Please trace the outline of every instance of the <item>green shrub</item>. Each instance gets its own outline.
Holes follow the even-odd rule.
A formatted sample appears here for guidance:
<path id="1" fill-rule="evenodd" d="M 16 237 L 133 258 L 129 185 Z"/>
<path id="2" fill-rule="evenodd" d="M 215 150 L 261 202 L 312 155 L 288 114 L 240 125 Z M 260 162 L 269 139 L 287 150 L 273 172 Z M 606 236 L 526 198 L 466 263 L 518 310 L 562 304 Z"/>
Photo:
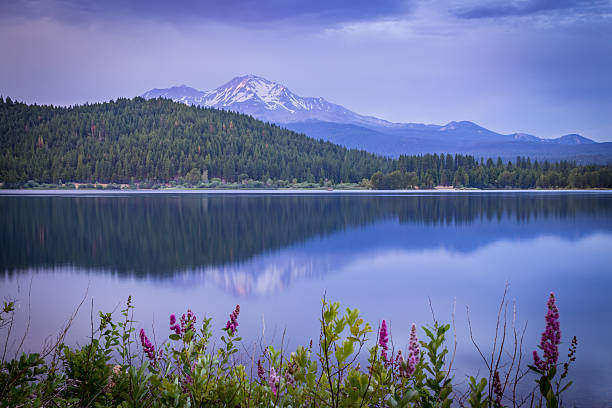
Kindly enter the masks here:
<path id="1" fill-rule="evenodd" d="M 133 307 L 130 298 L 116 321 L 111 313 L 99 313 L 100 324 L 87 345 L 77 348 L 59 345 L 61 364 L 48 363 L 38 354 L 24 354 L 0 365 L 0 406 L 123 407 L 357 407 L 450 407 L 459 398 L 460 406 L 500 408 L 504 403 L 516 405 L 517 401 L 503 394 L 506 384 L 502 385 L 496 363 L 489 366 L 489 380 L 470 377 L 466 394 L 457 393 L 454 387 L 446 339 L 450 325 L 437 323 L 421 328 L 424 338 L 419 342 L 417 327 L 413 323 L 408 347 L 404 352 L 390 348 L 390 334 L 384 319 L 376 332 L 361 316 L 358 309 L 340 309 L 340 303 L 322 300 L 319 344 L 298 347 L 294 352 L 269 346 L 258 356 L 253 356 L 252 364 L 257 360 L 256 375 L 251 375 L 238 356 L 242 340 L 238 335 L 240 306 L 236 306 L 222 330 L 219 346 L 212 343 L 212 320 L 204 318 L 201 323 L 190 309 L 179 318 L 171 314 L 168 339 L 159 346 L 152 343 L 143 328 L 137 333 L 131 316 Z M 538 373 L 539 396 L 532 394 L 532 399 L 550 408 L 560 406 L 559 395 L 572 383 L 560 384 L 567 376 L 569 363 L 574 360 L 576 341 L 572 341 L 569 360 L 564 366 L 560 379 L 556 381 L 558 338 L 550 335 L 558 332 L 558 311 L 551 296 L 546 330 L 541 344 L 547 359 L 534 358 L 532 370 Z M 14 312 L 14 304 L 5 302 L 0 314 L 0 328 L 6 327 Z M 140 352 L 134 350 L 136 342 L 140 345 Z M 366 344 L 375 340 L 366 352 Z"/>

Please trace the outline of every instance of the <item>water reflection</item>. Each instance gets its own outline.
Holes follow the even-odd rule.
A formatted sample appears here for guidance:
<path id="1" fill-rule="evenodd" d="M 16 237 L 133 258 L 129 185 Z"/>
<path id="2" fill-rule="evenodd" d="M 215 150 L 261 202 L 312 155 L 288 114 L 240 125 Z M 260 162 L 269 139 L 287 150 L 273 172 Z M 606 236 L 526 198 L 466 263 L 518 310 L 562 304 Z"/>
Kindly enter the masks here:
<path id="1" fill-rule="evenodd" d="M 455 251 L 467 252 L 503 239 L 525 239 L 545 234 L 553 234 L 568 239 L 576 239 L 597 231 L 608 231 L 612 225 L 612 196 L 603 194 L 443 194 L 392 196 L 320 195 L 272 196 L 268 195 L 136 195 L 81 197 L 50 196 L 36 197 L 0 196 L 0 267 L 5 274 L 33 267 L 47 268 L 62 265 L 111 270 L 121 274 L 161 278 L 174 276 L 177 272 L 198 270 L 220 275 L 231 273 L 251 275 L 256 281 L 262 281 L 258 274 L 277 274 L 275 286 L 284 287 L 279 281 L 293 274 L 310 275 L 315 267 L 322 274 L 332 257 L 336 266 L 345 261 L 337 259 L 338 251 L 372 250 L 378 248 L 428 249 L 442 247 Z M 313 238 L 329 237 L 351 228 L 350 240 L 342 237 L 282 259 L 272 273 L 266 255 L 307 242 Z"/>

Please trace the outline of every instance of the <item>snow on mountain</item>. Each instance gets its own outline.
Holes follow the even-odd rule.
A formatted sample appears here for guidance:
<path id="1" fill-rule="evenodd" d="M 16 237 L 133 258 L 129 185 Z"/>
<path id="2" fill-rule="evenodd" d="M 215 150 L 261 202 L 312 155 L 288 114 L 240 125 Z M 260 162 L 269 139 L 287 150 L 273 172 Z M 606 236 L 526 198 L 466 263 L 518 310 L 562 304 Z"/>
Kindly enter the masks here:
<path id="1" fill-rule="evenodd" d="M 339 123 L 348 123 L 377 126 L 393 126 L 394 124 L 377 118 L 360 115 L 341 106 L 331 103 L 320 97 L 302 97 L 293 93 L 285 86 L 254 75 L 247 75 L 234 78 L 214 90 L 203 92 L 183 85 L 164 89 L 152 89 L 141 96 L 146 99 L 157 98 L 166 98 L 185 104 L 229 110 L 251 115 L 259 119 L 270 122 L 281 123 L 300 122 L 310 120 L 316 120 Z"/>
<path id="2" fill-rule="evenodd" d="M 374 138 L 367 143 L 342 143 L 349 147 L 365 148 L 371 151 L 370 144 L 379 145 L 380 136 L 374 137 L 373 134 L 384 134 L 391 138 L 388 144 L 396 146 L 405 144 L 408 136 L 414 137 L 418 134 L 419 141 L 406 150 L 406 153 L 435 142 L 438 151 L 449 150 L 448 142 L 467 143 L 511 142 L 516 143 L 540 143 L 566 145 L 576 145 L 595 144 L 596 142 L 575 134 L 568 135 L 553 139 L 544 139 L 524 133 L 505 135 L 490 130 L 468 121 L 452 121 L 443 126 L 414 123 L 394 123 L 373 117 L 360 115 L 341 106 L 330 102 L 321 97 L 302 97 L 295 94 L 283 85 L 255 75 L 238 76 L 214 90 L 202 91 L 184 85 L 161 89 L 153 89 L 141 95 L 146 99 L 157 98 L 167 98 L 179 103 L 228 110 L 250 115 L 261 120 L 286 126 L 305 133 L 311 136 L 328 140 L 330 129 L 343 139 Z M 397 149 L 389 147 L 390 151 L 397 153 Z"/>

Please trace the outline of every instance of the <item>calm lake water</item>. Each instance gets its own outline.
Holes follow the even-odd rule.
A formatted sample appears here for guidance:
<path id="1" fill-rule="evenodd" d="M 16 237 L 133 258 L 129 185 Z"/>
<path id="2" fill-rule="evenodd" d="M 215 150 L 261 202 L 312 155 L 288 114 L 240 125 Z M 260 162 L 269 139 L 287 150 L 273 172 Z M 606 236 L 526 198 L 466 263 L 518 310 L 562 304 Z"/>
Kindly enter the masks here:
<path id="1" fill-rule="evenodd" d="M 464 384 L 467 375 L 484 374 L 486 367 L 470 341 L 466 308 L 470 310 L 474 338 L 486 351 L 492 343 L 499 304 L 508 282 L 509 324 L 516 304 L 516 326 L 528 325 L 523 339 L 527 362 L 545 324 L 546 301 L 550 291 L 556 292 L 561 318 L 563 356 L 573 334 L 579 338 L 577 361 L 569 375 L 576 381 L 567 396 L 577 406 L 612 407 L 612 194 L 605 192 L 500 192 L 380 194 L 362 193 L 165 193 L 1 193 L 0 198 L 0 295 L 19 300 L 17 333 L 25 329 L 28 313 L 32 323 L 25 347 L 35 350 L 62 325 L 85 295 L 86 301 L 69 334 L 68 343 L 84 343 L 90 330 L 89 318 L 92 298 L 94 312 L 116 310 L 132 294 L 140 327 L 154 328 L 158 343 L 167 338 L 167 316 L 191 308 L 197 315 L 213 317 L 213 326 L 221 328 L 237 302 L 241 305 L 240 329 L 248 349 L 257 340 L 279 344 L 283 335 L 290 348 L 318 339 L 318 318 L 323 294 L 345 306 L 358 307 L 375 328 L 383 318 L 390 322 L 395 347 L 407 345 L 411 323 L 431 324 L 430 299 L 437 319 L 449 323 L 454 316 L 458 344 L 454 367 L 455 383 Z"/>

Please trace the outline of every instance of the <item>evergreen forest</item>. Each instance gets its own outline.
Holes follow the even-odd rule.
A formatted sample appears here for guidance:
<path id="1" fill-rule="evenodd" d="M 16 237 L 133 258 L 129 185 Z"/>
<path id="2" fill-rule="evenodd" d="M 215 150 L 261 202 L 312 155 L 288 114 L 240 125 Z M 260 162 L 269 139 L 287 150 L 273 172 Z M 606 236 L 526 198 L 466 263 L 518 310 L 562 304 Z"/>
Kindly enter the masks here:
<path id="1" fill-rule="evenodd" d="M 48 183 L 71 182 L 129 183 L 135 181 L 157 180 L 163 182 L 183 178 L 196 183 L 198 175 L 204 182 L 209 177 L 232 181 L 241 179 L 318 181 L 328 179 L 334 181 L 356 181 L 370 177 L 376 170 L 391 171 L 394 161 L 367 152 L 347 149 L 328 142 L 318 141 L 244 115 L 225 111 L 187 106 L 164 99 L 146 100 L 141 98 L 125 99 L 103 103 L 71 107 L 39 106 L 13 102 L 8 98 L 0 101 L 0 180 L 10 183 L 31 180 Z"/>
<path id="2" fill-rule="evenodd" d="M 519 156 L 512 162 L 461 155 L 429 154 L 388 158 L 314 139 L 256 119 L 250 116 L 227 111 L 189 106 L 164 99 L 120 99 L 108 102 L 68 107 L 29 105 L 0 97 L 0 180 L 4 187 L 26 187 L 40 183 L 108 183 L 131 184 L 147 182 L 170 183 L 192 186 L 210 186 L 210 180 L 226 183 L 243 183 L 255 180 L 266 186 L 286 186 L 298 183 L 316 183 L 327 186 L 343 183 L 359 183 L 360 188 L 389 189 L 432 188 L 436 186 L 449 186 L 469 188 L 612 188 L 612 166 L 581 165 L 568 161 L 550 163 Z"/>

